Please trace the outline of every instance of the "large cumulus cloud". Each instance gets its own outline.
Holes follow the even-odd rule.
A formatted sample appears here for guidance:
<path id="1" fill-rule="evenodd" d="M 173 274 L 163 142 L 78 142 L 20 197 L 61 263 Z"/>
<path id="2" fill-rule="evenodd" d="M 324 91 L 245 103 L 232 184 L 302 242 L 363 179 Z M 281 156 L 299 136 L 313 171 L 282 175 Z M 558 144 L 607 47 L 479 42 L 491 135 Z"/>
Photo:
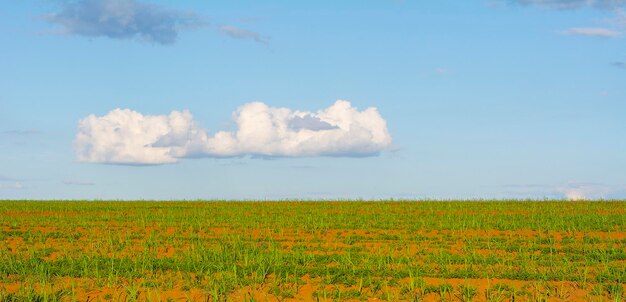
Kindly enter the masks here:
<path id="1" fill-rule="evenodd" d="M 177 162 L 180 158 L 209 157 L 234 157 L 247 155 L 269 157 L 333 156 L 359 157 L 375 155 L 384 150 L 391 144 L 391 137 L 387 129 L 386 122 L 375 107 L 360 111 L 348 102 L 340 100 L 326 109 L 315 112 L 298 111 L 285 108 L 274 108 L 260 102 L 249 103 L 240 107 L 233 115 L 237 128 L 235 131 L 220 131 L 211 135 L 206 129 L 201 128 L 188 111 L 174 111 L 167 115 L 146 115 L 127 109 L 116 109 L 103 116 L 91 115 L 79 121 L 77 134 L 75 140 L 75 147 L 78 160 L 84 162 L 120 164 L 164 164 Z"/>

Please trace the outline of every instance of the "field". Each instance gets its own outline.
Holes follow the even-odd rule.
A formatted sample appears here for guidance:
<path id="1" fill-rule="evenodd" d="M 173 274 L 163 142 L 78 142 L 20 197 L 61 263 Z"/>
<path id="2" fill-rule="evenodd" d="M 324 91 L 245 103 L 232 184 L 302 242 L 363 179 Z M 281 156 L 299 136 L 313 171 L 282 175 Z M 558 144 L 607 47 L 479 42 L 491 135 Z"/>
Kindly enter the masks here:
<path id="1" fill-rule="evenodd" d="M 357 300 L 416 301 L 623 301 L 626 281 L 626 202 L 498 201 L 480 202 L 131 202 L 2 201 L 0 205 L 0 301 L 303 301 Z"/>

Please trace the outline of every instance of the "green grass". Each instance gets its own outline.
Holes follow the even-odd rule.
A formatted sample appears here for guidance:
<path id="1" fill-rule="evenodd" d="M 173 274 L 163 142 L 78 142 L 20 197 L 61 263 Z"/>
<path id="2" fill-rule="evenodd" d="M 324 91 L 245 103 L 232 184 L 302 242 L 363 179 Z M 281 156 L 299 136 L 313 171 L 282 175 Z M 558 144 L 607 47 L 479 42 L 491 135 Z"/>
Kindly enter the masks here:
<path id="1" fill-rule="evenodd" d="M 525 296 L 540 299 L 551 297 L 571 297 L 574 289 L 585 289 L 590 297 L 602 297 L 609 300 L 623 299 L 626 279 L 626 203 L 618 201 L 608 202 L 521 201 L 407 202 L 145 202 L 0 201 L 0 301 L 55 301 L 81 297 L 99 288 L 113 289 L 96 297 L 103 301 L 146 299 L 157 300 L 158 292 L 198 294 L 213 300 L 259 300 L 258 293 L 262 292 L 282 300 L 301 295 L 306 283 L 315 286 L 308 297 L 323 299 L 353 299 L 416 300 L 428 295 L 444 299 L 469 301 L 478 297 L 490 301 L 503 301 Z M 511 280 L 511 285 L 498 281 L 485 288 L 484 280 Z M 68 288 L 66 280 L 73 280 L 74 286 Z M 11 286 L 20 283 L 19 291 Z"/>

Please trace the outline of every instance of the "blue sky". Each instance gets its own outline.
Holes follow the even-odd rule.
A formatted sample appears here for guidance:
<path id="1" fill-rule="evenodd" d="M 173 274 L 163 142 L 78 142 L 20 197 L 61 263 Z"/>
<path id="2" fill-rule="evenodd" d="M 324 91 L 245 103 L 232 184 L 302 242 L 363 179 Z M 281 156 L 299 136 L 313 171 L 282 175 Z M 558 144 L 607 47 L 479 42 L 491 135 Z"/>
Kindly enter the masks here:
<path id="1" fill-rule="evenodd" d="M 626 198 L 626 32 L 626 2 L 602 0 L 418 1 L 208 1 L 107 0 L 51 1 L 26 0 L 0 2 L 0 198 L 9 199 L 319 199 L 342 198 Z"/>

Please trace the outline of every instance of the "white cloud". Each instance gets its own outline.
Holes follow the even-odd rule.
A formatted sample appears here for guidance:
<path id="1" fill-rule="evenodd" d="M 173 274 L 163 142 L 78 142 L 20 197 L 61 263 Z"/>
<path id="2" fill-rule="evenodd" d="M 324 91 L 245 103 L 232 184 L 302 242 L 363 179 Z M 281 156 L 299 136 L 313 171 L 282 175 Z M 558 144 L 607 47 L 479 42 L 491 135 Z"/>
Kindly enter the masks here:
<path id="1" fill-rule="evenodd" d="M 79 121 L 75 144 L 76 154 L 79 161 L 98 163 L 127 164 L 160 164 L 175 163 L 181 158 L 204 157 L 235 157 L 244 155 L 275 157 L 332 156 L 354 157 L 375 155 L 389 147 L 392 141 L 385 122 L 376 108 L 368 108 L 360 112 L 348 102 L 340 100 L 326 109 L 315 112 L 296 111 L 286 108 L 274 108 L 260 102 L 249 103 L 242 106 L 232 115 L 237 126 L 237 131 L 220 131 L 212 135 L 197 125 L 189 111 L 174 111 L 168 115 L 146 115 L 127 109 L 116 109 L 101 117 L 91 115 Z"/>
<path id="2" fill-rule="evenodd" d="M 556 187 L 556 191 L 562 194 L 565 199 L 570 200 L 576 200 L 599 199 L 604 199 L 613 189 L 606 185 L 593 183 L 581 183 L 572 182 L 562 185 Z"/>
<path id="3" fill-rule="evenodd" d="M 580 200 L 585 200 L 587 199 L 586 195 L 583 191 L 579 190 L 571 190 L 565 193 L 565 195 L 566 199 L 569 200 L 575 201 Z"/>
<path id="4" fill-rule="evenodd" d="M 591 199 L 595 200 L 600 199 L 610 198 L 611 195 L 623 189 L 623 186 L 611 186 L 603 184 L 595 183 L 581 183 L 571 182 L 566 184 L 562 185 L 556 187 L 556 192 L 561 193 L 565 199 L 570 200 L 586 200 Z"/>
<path id="5" fill-rule="evenodd" d="M 614 38 L 618 37 L 622 35 L 622 33 L 614 30 L 603 28 L 571 28 L 562 32 L 563 34 L 570 35 L 586 36 L 606 38 Z"/>
<path id="6" fill-rule="evenodd" d="M 620 185 L 585 182 L 568 182 L 559 184 L 538 184 L 516 185 L 510 185 L 504 186 L 509 189 L 508 193 L 525 198 L 546 198 L 555 199 L 578 200 L 590 200 L 613 199 L 624 199 L 626 192 L 626 185 Z"/>

